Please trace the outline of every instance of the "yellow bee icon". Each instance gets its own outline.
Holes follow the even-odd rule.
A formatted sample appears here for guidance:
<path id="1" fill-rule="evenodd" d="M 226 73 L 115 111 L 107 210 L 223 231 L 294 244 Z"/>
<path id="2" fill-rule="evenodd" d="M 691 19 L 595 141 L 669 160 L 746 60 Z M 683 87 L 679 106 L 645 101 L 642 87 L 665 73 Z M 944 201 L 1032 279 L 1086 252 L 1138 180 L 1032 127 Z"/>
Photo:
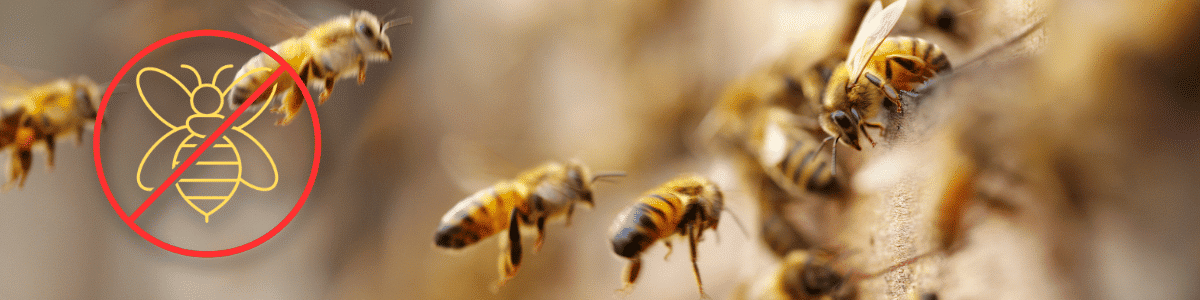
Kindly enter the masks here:
<path id="1" fill-rule="evenodd" d="M 152 67 L 143 68 L 136 77 L 139 95 L 146 106 L 160 121 L 172 129 L 154 143 L 145 154 L 137 170 L 137 181 L 141 189 L 152 192 L 153 187 L 144 184 L 142 174 L 147 160 L 163 141 L 175 134 L 184 131 L 190 134 L 175 148 L 171 169 L 178 167 L 181 162 L 181 157 L 185 159 L 207 138 L 207 134 L 198 132 L 193 128 L 194 122 L 202 122 L 206 119 L 211 120 L 222 120 L 227 117 L 219 113 L 225 104 L 221 101 L 233 87 L 232 83 L 223 89 L 219 88 L 216 84 L 217 77 L 222 71 L 234 67 L 226 64 L 215 72 L 211 83 L 204 83 L 199 73 L 194 67 L 185 64 L 180 67 L 192 71 L 196 76 L 199 84 L 190 90 L 174 76 L 160 69 Z M 264 187 L 252 184 L 243 178 L 243 165 L 242 156 L 237 147 L 228 136 L 222 136 L 204 153 L 195 161 L 194 166 L 226 166 L 218 169 L 227 171 L 212 178 L 180 178 L 175 185 L 179 193 L 190 206 L 204 216 L 206 224 L 211 215 L 227 204 L 242 184 L 259 191 L 269 191 L 275 188 L 279 180 L 278 170 L 271 156 L 259 141 L 243 129 L 251 123 L 265 110 L 260 110 L 241 125 L 231 126 L 228 132 L 240 133 L 254 143 L 265 156 L 270 164 L 274 175 L 274 182 L 269 186 Z M 142 75 L 147 72 L 157 72 L 172 80 L 188 94 L 193 112 L 182 125 L 176 125 L 169 122 L 155 110 L 147 99 L 141 85 Z M 211 88 L 219 93 L 220 97 L 214 100 L 219 103 L 215 109 L 209 112 L 201 112 L 196 103 L 196 94 L 204 88 Z M 259 68 L 246 73 L 242 77 L 252 75 L 257 72 L 270 72 L 270 68 Z M 216 201 L 220 201 L 210 209 L 206 210 L 196 203 L 210 204 Z M 238 82 L 243 78 L 237 78 L 233 83 Z M 271 96 L 276 92 L 272 89 Z"/>

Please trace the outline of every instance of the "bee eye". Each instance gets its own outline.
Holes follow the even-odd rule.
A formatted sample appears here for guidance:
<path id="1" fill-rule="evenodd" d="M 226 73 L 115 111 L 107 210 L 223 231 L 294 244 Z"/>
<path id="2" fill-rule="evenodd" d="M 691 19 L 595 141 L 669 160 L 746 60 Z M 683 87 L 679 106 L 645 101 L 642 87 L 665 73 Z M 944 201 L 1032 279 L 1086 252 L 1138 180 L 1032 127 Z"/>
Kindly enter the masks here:
<path id="1" fill-rule="evenodd" d="M 850 128 L 854 126 L 853 122 L 850 119 L 843 111 L 836 111 L 830 115 L 835 123 L 839 126 L 843 128 Z"/>
<path id="2" fill-rule="evenodd" d="M 361 22 L 357 25 L 356 29 L 359 33 L 368 38 L 373 38 L 374 36 L 374 32 L 372 31 L 370 26 L 368 26 L 365 22 Z"/>

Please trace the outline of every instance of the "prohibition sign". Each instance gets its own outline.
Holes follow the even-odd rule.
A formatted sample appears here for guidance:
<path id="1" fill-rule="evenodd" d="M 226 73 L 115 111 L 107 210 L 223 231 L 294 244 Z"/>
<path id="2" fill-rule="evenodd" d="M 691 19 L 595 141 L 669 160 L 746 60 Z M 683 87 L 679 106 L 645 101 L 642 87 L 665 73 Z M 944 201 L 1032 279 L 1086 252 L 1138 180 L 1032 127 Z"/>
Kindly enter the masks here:
<path id="1" fill-rule="evenodd" d="M 272 238 L 288 225 L 303 206 L 310 194 L 315 181 L 320 161 L 321 147 L 321 133 L 319 119 L 312 99 L 305 82 L 301 80 L 297 72 L 277 53 L 263 44 L 245 36 L 231 32 L 215 30 L 196 30 L 174 34 L 155 42 L 140 51 L 122 67 L 108 86 L 99 106 L 93 132 L 93 149 L 98 178 L 111 205 L 124 222 L 135 232 L 146 240 L 163 249 L 186 256 L 208 258 L 229 256 L 243 252 L 258 246 Z M 268 55 L 281 65 L 246 99 L 257 99 L 281 75 L 280 71 L 286 71 L 295 81 L 307 104 L 313 124 L 314 142 L 314 151 L 313 164 L 308 181 L 296 204 L 282 221 L 262 236 L 245 244 L 224 250 L 195 250 L 178 247 L 158 239 L 141 228 L 135 222 L 147 208 L 157 200 L 161 194 L 177 181 L 182 173 L 194 164 L 200 155 L 211 147 L 216 141 L 255 101 L 245 101 L 210 135 L 196 149 L 186 160 L 182 162 L 168 178 L 154 190 L 150 196 L 132 214 L 126 214 L 114 197 L 105 175 L 100 154 L 100 134 L 107 105 L 114 90 L 121 79 L 136 63 L 154 50 L 173 42 L 194 37 L 218 37 L 236 40 L 254 47 Z"/>

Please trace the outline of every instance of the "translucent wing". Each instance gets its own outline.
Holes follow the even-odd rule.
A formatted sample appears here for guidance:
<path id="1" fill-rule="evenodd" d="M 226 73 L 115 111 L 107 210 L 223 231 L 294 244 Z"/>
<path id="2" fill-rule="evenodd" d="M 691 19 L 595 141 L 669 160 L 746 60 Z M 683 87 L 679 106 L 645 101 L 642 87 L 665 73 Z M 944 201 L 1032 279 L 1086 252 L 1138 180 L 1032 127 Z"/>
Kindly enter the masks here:
<path id="1" fill-rule="evenodd" d="M 893 3 L 883 10 L 880 1 L 873 3 L 863 20 L 852 44 L 846 62 L 850 77 L 849 86 L 856 84 L 866 66 L 867 62 L 878 48 L 894 27 L 906 5 L 906 0 L 901 0 Z"/>
<path id="2" fill-rule="evenodd" d="M 248 4 L 248 14 L 242 14 L 238 20 L 257 37 L 268 41 L 272 44 L 286 39 L 303 35 L 312 25 L 309 21 L 297 15 L 287 8 L 275 1 L 259 0 Z"/>
<path id="3" fill-rule="evenodd" d="M 444 170 L 461 190 L 465 192 L 473 192 L 491 185 L 499 181 L 509 179 L 520 170 L 501 155 L 492 151 L 484 145 L 458 135 L 449 135 L 444 137 L 439 148 L 439 160 Z"/>

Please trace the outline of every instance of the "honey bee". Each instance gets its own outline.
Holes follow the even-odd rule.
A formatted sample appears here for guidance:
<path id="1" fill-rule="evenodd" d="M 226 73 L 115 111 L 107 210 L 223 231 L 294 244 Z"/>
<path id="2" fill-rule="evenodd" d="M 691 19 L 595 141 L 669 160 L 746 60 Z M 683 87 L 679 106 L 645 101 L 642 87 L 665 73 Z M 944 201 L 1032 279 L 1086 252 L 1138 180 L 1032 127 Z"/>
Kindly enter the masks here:
<path id="1" fill-rule="evenodd" d="M 863 280 L 879 276 L 908 265 L 931 254 L 924 254 L 913 257 L 877 272 L 867 273 L 851 270 L 847 271 L 839 270 L 833 256 L 820 251 L 812 252 L 805 250 L 794 250 L 787 255 L 778 267 L 753 283 L 745 298 L 763 300 L 771 300 L 794 299 L 798 300 L 821 299 L 857 299 L 856 285 Z"/>
<path id="2" fill-rule="evenodd" d="M 763 170 L 781 187 L 794 195 L 802 195 L 805 191 L 821 193 L 834 193 L 840 191 L 838 179 L 831 170 L 835 162 L 830 155 L 820 150 L 823 143 L 815 134 L 821 134 L 804 130 L 798 116 L 781 107 L 772 107 L 766 112 L 762 121 L 763 131 L 758 157 Z"/>
<path id="3" fill-rule="evenodd" d="M 540 249 L 544 241 L 545 223 L 552 219 L 565 219 L 568 224 L 577 203 L 593 207 L 593 183 L 599 178 L 624 176 L 620 173 L 604 173 L 592 175 L 587 167 L 577 162 L 562 163 L 548 162 L 518 175 L 515 180 L 499 182 L 460 201 L 443 216 L 434 238 L 436 246 L 443 248 L 460 249 L 507 229 L 507 237 L 499 239 L 502 250 L 498 262 L 500 278 L 495 287 L 502 286 L 515 275 L 522 259 L 522 247 L 519 228 L 533 226 L 536 230 L 535 251 Z"/>
<path id="4" fill-rule="evenodd" d="M 392 27 L 412 23 L 411 17 L 382 22 L 374 15 L 365 11 L 358 11 L 331 19 L 312 27 L 305 21 L 277 3 L 262 0 L 250 7 L 258 19 L 269 19 L 293 33 L 288 39 L 270 48 L 281 55 L 299 74 L 301 80 L 320 91 L 318 104 L 322 104 L 328 99 L 338 79 L 356 76 L 360 85 L 365 82 L 367 62 L 391 61 L 392 57 L 390 41 L 385 31 Z M 272 71 L 279 67 L 278 63 L 265 53 L 259 53 L 244 64 L 235 77 L 239 78 L 248 73 L 252 74 L 237 83 L 233 91 L 226 96 L 230 109 L 235 110 L 268 78 L 271 72 L 262 71 L 256 72 L 250 71 L 265 67 Z M 304 98 L 295 81 L 276 82 L 280 105 L 272 110 L 285 115 L 276 124 L 283 125 L 289 124 L 303 106 Z M 268 95 L 264 94 L 253 102 L 260 106 Z"/>
<path id="5" fill-rule="evenodd" d="M 33 86 L 23 82 L 5 83 L 14 86 L 8 90 L 14 94 L 6 97 L 0 104 L 0 150 L 11 148 L 10 175 L 9 180 L 4 186 L 5 191 L 15 185 L 22 188 L 32 164 L 32 150 L 34 146 L 43 145 L 47 148 L 47 166 L 52 168 L 54 163 L 56 139 L 74 133 L 78 144 L 82 142 L 84 129 L 95 121 L 97 113 L 94 102 L 100 99 L 100 86 L 85 76 L 78 76 L 71 78 L 58 79 L 39 85 Z"/>
<path id="6" fill-rule="evenodd" d="M 717 186 L 706 178 L 696 175 L 682 175 L 663 184 L 647 193 L 619 214 L 611 227 L 612 243 L 614 251 L 617 255 L 630 260 L 623 279 L 625 285 L 621 291 L 630 291 L 638 276 L 641 267 L 640 254 L 660 239 L 668 248 L 668 256 L 672 245 L 668 238 L 678 235 L 687 238 L 693 270 L 701 296 L 707 298 L 704 292 L 697 264 L 696 245 L 702 238 L 703 231 L 707 229 L 716 230 L 724 204 L 723 195 Z"/>
<path id="7" fill-rule="evenodd" d="M 902 95 L 915 96 L 914 91 L 939 74 L 951 70 L 950 62 L 939 47 L 920 38 L 908 37 L 887 37 L 896 23 L 907 1 L 900 0 L 883 9 L 878 0 L 873 4 L 864 19 L 845 62 L 834 70 L 821 101 L 822 111 L 819 120 L 821 128 L 834 139 L 835 145 L 839 141 L 860 151 L 859 138 L 860 134 L 872 144 L 877 144 L 866 132 L 866 127 L 878 128 L 882 136 L 886 128 L 881 123 L 869 121 L 874 118 L 881 108 L 889 104 L 898 112 L 903 112 Z"/>

